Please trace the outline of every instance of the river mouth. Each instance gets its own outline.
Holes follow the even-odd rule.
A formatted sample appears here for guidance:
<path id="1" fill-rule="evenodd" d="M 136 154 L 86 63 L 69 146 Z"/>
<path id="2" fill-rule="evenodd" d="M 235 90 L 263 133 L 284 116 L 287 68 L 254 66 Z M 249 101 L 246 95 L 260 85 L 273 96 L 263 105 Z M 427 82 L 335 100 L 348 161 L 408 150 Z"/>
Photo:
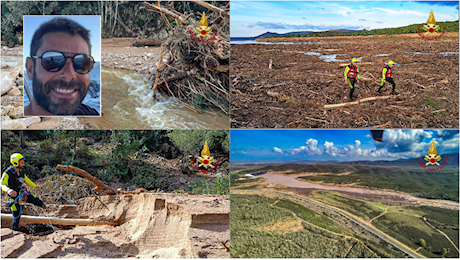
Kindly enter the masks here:
<path id="1" fill-rule="evenodd" d="M 103 68 L 101 74 L 101 86 L 102 106 L 103 116 L 99 118 L 84 118 L 98 129 L 228 129 L 229 125 L 229 116 L 221 114 L 214 115 L 206 113 L 197 113 L 185 107 L 173 98 L 169 97 L 162 98 L 162 101 L 155 101 L 151 89 L 152 82 L 147 79 L 144 75 L 125 70 Z"/>

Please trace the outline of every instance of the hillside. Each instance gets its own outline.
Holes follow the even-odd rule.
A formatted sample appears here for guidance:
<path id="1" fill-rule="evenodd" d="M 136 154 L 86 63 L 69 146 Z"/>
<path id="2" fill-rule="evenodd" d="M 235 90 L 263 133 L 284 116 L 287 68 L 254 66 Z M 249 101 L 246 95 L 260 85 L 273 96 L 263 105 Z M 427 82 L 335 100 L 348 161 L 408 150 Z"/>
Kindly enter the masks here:
<path id="1" fill-rule="evenodd" d="M 420 28 L 423 32 L 422 28 L 424 24 L 413 24 L 407 26 L 392 28 L 381 29 L 367 30 L 366 29 L 358 31 L 338 30 L 331 30 L 320 32 L 314 32 L 307 34 L 302 35 L 302 37 L 320 37 L 343 36 L 356 36 L 379 35 L 406 34 L 409 33 L 418 33 L 418 28 Z M 440 28 L 446 28 L 446 32 L 459 32 L 459 21 L 458 21 L 446 22 L 437 22 L 436 24 L 440 26 Z M 299 35 L 291 34 L 283 34 L 285 35 L 270 36 L 266 38 L 282 37 L 285 38 L 295 37 L 299 37 Z"/>

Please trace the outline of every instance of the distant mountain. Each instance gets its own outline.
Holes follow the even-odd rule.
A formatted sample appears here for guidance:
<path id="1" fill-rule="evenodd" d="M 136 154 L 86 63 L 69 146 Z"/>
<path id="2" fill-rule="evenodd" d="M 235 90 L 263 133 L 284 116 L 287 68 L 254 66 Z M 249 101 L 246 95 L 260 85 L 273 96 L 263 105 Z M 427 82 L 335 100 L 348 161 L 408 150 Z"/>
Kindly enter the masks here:
<path id="1" fill-rule="evenodd" d="M 339 32 L 348 33 L 361 31 L 362 30 L 358 30 L 342 29 L 336 29 L 334 30 L 327 30 L 330 31 Z"/>
<path id="2" fill-rule="evenodd" d="M 352 164 L 357 165 L 355 164 L 368 165 L 389 166 L 403 166 L 407 167 L 414 166 L 418 166 L 419 164 L 419 158 L 413 158 L 411 159 L 403 159 L 392 161 L 385 160 L 373 161 L 360 161 L 342 162 L 339 164 Z M 445 167 L 459 167 L 459 153 L 455 153 L 453 154 L 449 154 L 441 155 L 442 159 L 441 165 L 444 160 L 444 158 L 447 158 L 446 162 Z"/>
<path id="3" fill-rule="evenodd" d="M 257 39 L 270 37 L 277 36 L 283 36 L 299 34 L 299 35 L 311 33 L 314 31 L 298 31 L 296 32 L 291 32 L 283 34 L 280 34 L 271 32 L 267 32 L 257 36 L 253 37 L 231 37 L 231 41 L 242 41 L 257 40 Z"/>
<path id="4" fill-rule="evenodd" d="M 384 166 L 419 167 L 419 158 L 412 158 L 410 159 L 402 159 L 390 161 L 391 160 L 381 160 L 373 161 L 367 160 L 353 161 L 349 161 L 341 162 L 334 160 L 323 161 L 319 160 L 313 160 L 291 161 L 282 161 L 260 162 L 232 162 L 232 166 L 238 166 L 242 167 L 247 166 L 255 166 L 278 165 L 283 165 L 288 168 L 304 168 L 300 165 L 313 165 L 317 164 L 326 165 L 334 164 L 345 165 L 363 165 Z M 447 159 L 445 167 L 459 167 L 459 153 L 452 154 L 441 155 L 443 162 L 445 157 Z"/>

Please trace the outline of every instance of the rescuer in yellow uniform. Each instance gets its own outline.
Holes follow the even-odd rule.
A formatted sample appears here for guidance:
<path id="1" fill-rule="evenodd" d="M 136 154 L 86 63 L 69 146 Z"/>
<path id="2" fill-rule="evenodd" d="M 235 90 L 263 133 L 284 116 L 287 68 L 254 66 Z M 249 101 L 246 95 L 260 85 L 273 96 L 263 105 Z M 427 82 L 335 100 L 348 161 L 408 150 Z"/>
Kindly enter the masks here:
<path id="1" fill-rule="evenodd" d="M 359 83 L 359 68 L 356 64 L 357 61 L 358 63 L 358 59 L 354 58 L 352 59 L 352 63 L 346 66 L 344 73 L 345 82 L 349 84 L 350 89 L 350 93 L 349 95 L 350 101 L 353 100 L 353 95 L 355 88 L 355 83 Z"/>

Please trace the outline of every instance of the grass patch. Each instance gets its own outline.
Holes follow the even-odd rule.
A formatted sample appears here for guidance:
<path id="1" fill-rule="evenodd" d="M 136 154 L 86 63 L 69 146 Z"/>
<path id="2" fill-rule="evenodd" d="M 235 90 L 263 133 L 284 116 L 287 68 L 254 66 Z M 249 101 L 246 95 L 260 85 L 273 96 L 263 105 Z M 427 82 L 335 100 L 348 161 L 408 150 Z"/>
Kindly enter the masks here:
<path id="1" fill-rule="evenodd" d="M 446 248 L 448 251 L 446 257 L 458 257 L 458 253 L 449 241 L 445 237 L 425 223 L 419 216 L 408 214 L 405 212 L 401 213 L 401 212 L 396 211 L 394 212 L 390 212 L 373 221 L 373 225 L 389 235 L 395 238 L 413 249 L 420 247 L 420 240 L 423 239 L 426 241 L 426 246 L 418 252 L 428 257 L 441 257 L 442 248 Z M 457 235 L 458 237 L 458 230 Z"/>
<path id="2" fill-rule="evenodd" d="M 379 215 L 384 212 L 378 208 L 380 206 L 374 205 L 370 202 L 358 199 L 350 198 L 340 194 L 340 193 L 328 191 L 316 191 L 313 193 L 315 199 L 322 202 L 336 207 L 344 210 L 348 212 L 365 220 L 369 220 Z M 389 207 L 382 204 L 378 204 L 383 208 L 387 208 Z"/>

